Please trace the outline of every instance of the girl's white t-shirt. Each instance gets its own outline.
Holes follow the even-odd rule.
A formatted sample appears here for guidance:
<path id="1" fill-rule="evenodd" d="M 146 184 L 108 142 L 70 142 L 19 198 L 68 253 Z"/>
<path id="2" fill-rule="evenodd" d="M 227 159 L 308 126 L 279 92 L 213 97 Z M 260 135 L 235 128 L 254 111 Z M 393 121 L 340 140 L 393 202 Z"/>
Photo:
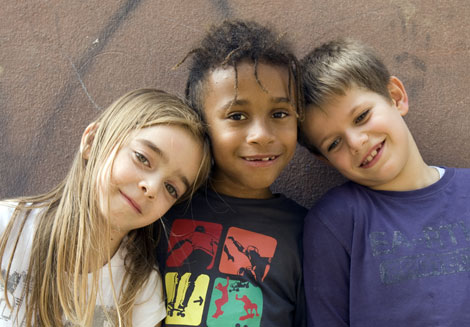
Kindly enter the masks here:
<path id="1" fill-rule="evenodd" d="M 4 292 L 5 285 L 0 282 L 0 327 L 23 326 L 24 308 L 21 304 L 25 278 L 27 273 L 29 262 L 36 218 L 42 209 L 33 209 L 25 224 L 16 252 L 14 260 L 10 269 L 7 287 L 7 293 L 13 310 L 9 309 L 5 299 Z M 151 275 L 137 297 L 133 313 L 133 327 L 143 327 L 154 326 L 166 316 L 161 277 L 156 269 Z M 93 322 L 93 327 L 110 327 L 106 315 L 117 316 L 114 307 L 113 293 L 111 286 L 108 264 L 101 269 L 100 291 L 98 295 Z M 120 287 L 125 273 L 124 266 L 125 249 L 121 247 L 112 258 L 110 262 L 116 295 L 120 293 Z M 0 234 L 2 234 L 9 222 L 15 208 L 15 203 L 9 202 L 0 202 Z M 21 224 L 15 224 L 1 264 L 1 274 L 5 276 L 8 263 L 12 248 L 10 240 L 15 240 Z M 18 307 L 19 311 L 17 316 Z"/>

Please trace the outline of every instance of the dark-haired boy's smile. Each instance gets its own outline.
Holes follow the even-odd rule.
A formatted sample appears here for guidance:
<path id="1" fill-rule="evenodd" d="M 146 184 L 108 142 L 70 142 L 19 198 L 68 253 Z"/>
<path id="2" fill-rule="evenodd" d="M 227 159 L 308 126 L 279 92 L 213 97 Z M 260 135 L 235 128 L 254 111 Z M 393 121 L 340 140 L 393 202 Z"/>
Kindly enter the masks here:
<path id="1" fill-rule="evenodd" d="M 251 165 L 255 167 L 269 167 L 273 165 L 279 156 L 280 155 L 256 155 L 252 156 L 248 156 L 242 157 L 243 159 L 247 161 L 248 165 Z"/>

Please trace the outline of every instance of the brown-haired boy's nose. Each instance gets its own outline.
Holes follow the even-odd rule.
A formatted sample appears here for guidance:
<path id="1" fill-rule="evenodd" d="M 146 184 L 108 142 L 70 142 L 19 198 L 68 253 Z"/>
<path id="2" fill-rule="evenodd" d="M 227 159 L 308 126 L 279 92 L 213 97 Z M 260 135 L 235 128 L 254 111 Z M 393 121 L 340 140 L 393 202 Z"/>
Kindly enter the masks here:
<path id="1" fill-rule="evenodd" d="M 367 143 L 368 139 L 368 135 L 364 132 L 359 130 L 354 130 L 352 131 L 348 131 L 346 134 L 346 141 L 348 145 L 351 152 L 351 153 L 355 154 L 361 150 L 363 146 Z"/>

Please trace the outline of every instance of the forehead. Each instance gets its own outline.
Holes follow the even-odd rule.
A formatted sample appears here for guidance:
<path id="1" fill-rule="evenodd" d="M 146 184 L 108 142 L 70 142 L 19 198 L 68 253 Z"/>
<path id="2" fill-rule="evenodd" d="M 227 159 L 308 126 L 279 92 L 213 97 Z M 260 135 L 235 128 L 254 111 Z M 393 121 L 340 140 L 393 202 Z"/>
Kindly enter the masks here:
<path id="1" fill-rule="evenodd" d="M 158 124 L 144 127 L 140 129 L 135 130 L 131 132 L 128 138 L 129 142 L 138 141 L 149 141 L 163 147 L 172 147 L 184 145 L 188 143 L 197 144 L 198 142 L 197 140 L 188 129 L 182 126 L 175 124 Z"/>
<path id="2" fill-rule="evenodd" d="M 219 67 L 210 72 L 205 80 L 204 103 L 210 102 L 229 101 L 233 100 L 236 94 L 237 99 L 261 96 L 265 96 L 273 98 L 287 98 L 294 92 L 289 92 L 289 72 L 287 67 L 274 65 L 261 62 L 258 63 L 255 70 L 255 64 L 249 61 L 242 61 L 235 67 L 231 66 Z"/>
<path id="3" fill-rule="evenodd" d="M 202 147 L 201 143 L 192 133 L 182 126 L 177 125 L 159 124 L 136 130 L 129 135 L 129 143 L 136 144 L 147 148 L 156 153 L 161 150 L 161 156 L 166 158 L 170 167 L 175 170 L 181 170 L 191 179 L 196 175 L 197 169 L 202 156 Z M 154 146 L 158 151 L 153 150 Z"/>
<path id="4" fill-rule="evenodd" d="M 377 101 L 380 95 L 374 92 L 361 88 L 353 86 L 345 90 L 343 94 L 331 94 L 330 96 L 326 97 L 322 104 L 318 105 L 313 105 L 311 104 L 306 106 L 306 114 L 309 115 L 315 114 L 316 115 L 323 115 L 328 117 L 336 115 L 343 116 L 355 108 L 368 103 Z"/>

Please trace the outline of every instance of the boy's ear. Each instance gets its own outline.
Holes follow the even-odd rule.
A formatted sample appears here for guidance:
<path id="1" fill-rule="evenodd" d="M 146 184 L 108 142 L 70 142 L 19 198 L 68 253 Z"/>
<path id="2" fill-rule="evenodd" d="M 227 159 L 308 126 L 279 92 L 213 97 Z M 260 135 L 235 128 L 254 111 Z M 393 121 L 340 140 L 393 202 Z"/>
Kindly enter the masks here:
<path id="1" fill-rule="evenodd" d="M 405 116 L 407 113 L 409 108 L 408 103 L 408 97 L 404 86 L 400 79 L 394 76 L 391 76 L 388 86 L 389 92 L 391 96 L 392 101 L 395 106 L 399 111 L 401 116 Z"/>
<path id="2" fill-rule="evenodd" d="M 99 125 L 97 122 L 92 122 L 94 123 L 89 124 L 85 130 L 82 136 L 80 146 L 80 152 L 81 154 L 83 159 L 88 160 L 89 158 L 90 153 L 92 144 L 95 136 L 95 134 Z"/>

